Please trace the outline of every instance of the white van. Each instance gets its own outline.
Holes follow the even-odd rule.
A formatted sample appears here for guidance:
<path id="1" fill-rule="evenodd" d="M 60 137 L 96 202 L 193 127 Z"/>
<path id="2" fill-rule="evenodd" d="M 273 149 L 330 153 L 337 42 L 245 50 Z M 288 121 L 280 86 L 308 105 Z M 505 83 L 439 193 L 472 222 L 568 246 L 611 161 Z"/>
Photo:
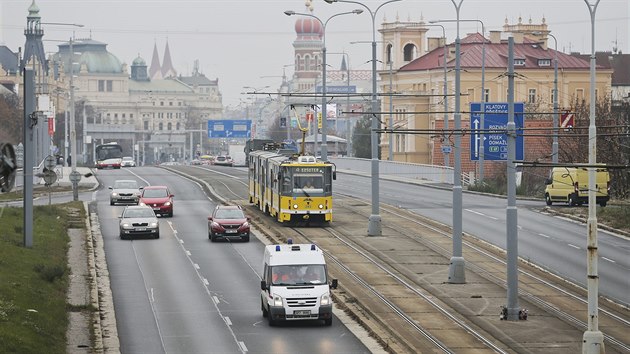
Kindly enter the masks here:
<path id="1" fill-rule="evenodd" d="M 329 285 L 325 260 L 322 250 L 313 244 L 292 244 L 290 239 L 288 244 L 267 245 L 264 252 L 263 269 L 261 284 L 261 308 L 263 317 L 267 318 L 271 327 L 279 321 L 310 320 L 323 320 L 328 327 L 332 324 L 332 300 L 330 290 L 337 288 L 337 279 L 332 279 Z"/>

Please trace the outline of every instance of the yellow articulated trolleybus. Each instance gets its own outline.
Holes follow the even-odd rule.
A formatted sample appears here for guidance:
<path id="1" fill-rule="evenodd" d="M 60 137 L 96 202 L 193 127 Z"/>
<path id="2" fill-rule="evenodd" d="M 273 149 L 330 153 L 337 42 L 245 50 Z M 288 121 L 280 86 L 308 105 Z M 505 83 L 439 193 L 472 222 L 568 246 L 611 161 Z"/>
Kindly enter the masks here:
<path id="1" fill-rule="evenodd" d="M 301 154 L 285 155 L 275 152 L 263 150 L 250 152 L 249 157 L 249 202 L 258 206 L 261 211 L 275 217 L 277 221 L 282 223 L 313 222 L 331 222 L 333 209 L 332 180 L 336 179 L 336 166 L 330 162 L 318 160 L 313 156 Z"/>

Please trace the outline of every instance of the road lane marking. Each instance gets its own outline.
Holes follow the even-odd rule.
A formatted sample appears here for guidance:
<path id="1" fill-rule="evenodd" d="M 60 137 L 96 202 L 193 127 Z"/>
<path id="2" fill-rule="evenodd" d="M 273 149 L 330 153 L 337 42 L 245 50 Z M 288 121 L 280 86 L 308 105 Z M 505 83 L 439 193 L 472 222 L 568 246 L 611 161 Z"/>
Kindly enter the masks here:
<path id="1" fill-rule="evenodd" d="M 230 326 L 232 325 L 232 323 L 229 317 L 225 316 L 224 319 L 227 325 Z"/>
<path id="2" fill-rule="evenodd" d="M 212 296 L 212 299 L 215 304 L 219 304 L 220 301 L 219 300 L 217 296 Z"/>
<path id="3" fill-rule="evenodd" d="M 199 270 L 200 269 L 199 265 L 195 263 L 194 265 L 193 265 L 195 269 Z"/>
<path id="4" fill-rule="evenodd" d="M 576 249 L 582 249 L 580 247 L 572 244 L 568 244 L 568 246 L 569 246 Z"/>
<path id="5" fill-rule="evenodd" d="M 154 292 L 154 288 L 151 288 L 150 290 L 150 294 L 151 302 L 155 302 Z"/>
<path id="6" fill-rule="evenodd" d="M 248 352 L 248 350 L 244 342 L 243 341 L 239 341 L 238 344 L 241 348 L 242 351 L 244 352 Z"/>
<path id="7" fill-rule="evenodd" d="M 475 214 L 489 218 L 494 220 L 498 220 L 498 218 L 487 215 L 480 212 L 475 211 L 470 209 L 465 209 L 465 210 L 474 214 Z"/>
<path id="8" fill-rule="evenodd" d="M 550 236 L 540 233 L 538 235 L 546 238 L 550 238 Z"/>
<path id="9" fill-rule="evenodd" d="M 601 257 L 602 259 L 612 263 L 617 263 L 613 260 L 605 257 Z"/>
<path id="10" fill-rule="evenodd" d="M 209 281 L 205 278 L 202 279 L 204 280 L 202 280 L 204 284 L 204 285 L 208 286 L 209 285 Z"/>
<path id="11" fill-rule="evenodd" d="M 187 255 L 187 256 L 191 256 L 191 252 L 187 250 L 185 251 Z"/>

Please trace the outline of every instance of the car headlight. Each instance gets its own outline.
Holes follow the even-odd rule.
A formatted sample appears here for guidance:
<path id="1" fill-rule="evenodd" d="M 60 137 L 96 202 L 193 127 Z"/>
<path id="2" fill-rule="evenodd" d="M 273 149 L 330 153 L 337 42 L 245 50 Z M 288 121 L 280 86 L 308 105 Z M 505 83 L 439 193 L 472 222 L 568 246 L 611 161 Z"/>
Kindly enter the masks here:
<path id="1" fill-rule="evenodd" d="M 298 205 L 296 204 L 294 204 L 293 207 L 294 209 L 298 209 Z"/>
<path id="2" fill-rule="evenodd" d="M 169 202 L 166 202 L 165 201 L 164 206 L 169 206 L 173 203 Z"/>
<path id="3" fill-rule="evenodd" d="M 127 223 L 123 223 L 122 226 L 123 229 L 130 229 L 132 228 L 131 224 Z"/>
<path id="4" fill-rule="evenodd" d="M 278 307 L 282 307 L 283 305 L 283 301 L 281 296 L 277 295 L 274 294 L 273 302 L 273 306 Z"/>
<path id="5" fill-rule="evenodd" d="M 141 206 L 145 206 L 147 205 L 143 202 L 139 202 L 139 205 Z"/>
<path id="6" fill-rule="evenodd" d="M 151 228 L 156 228 L 158 227 L 158 223 L 156 222 L 152 222 L 150 225 Z"/>
<path id="7" fill-rule="evenodd" d="M 116 196 L 119 194 L 117 192 L 113 192 L 112 191 L 111 196 Z"/>
<path id="8" fill-rule="evenodd" d="M 331 300 L 330 295 L 331 294 L 327 293 L 323 295 L 322 294 L 320 301 L 320 305 L 322 306 L 326 306 L 331 304 Z"/>

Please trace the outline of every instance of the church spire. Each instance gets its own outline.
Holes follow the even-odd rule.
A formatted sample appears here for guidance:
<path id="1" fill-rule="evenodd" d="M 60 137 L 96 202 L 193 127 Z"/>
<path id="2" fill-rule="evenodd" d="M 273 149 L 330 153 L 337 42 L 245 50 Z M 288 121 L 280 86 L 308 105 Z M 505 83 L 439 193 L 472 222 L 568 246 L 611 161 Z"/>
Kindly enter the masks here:
<path id="1" fill-rule="evenodd" d="M 162 77 L 164 78 L 177 76 L 176 70 L 174 69 L 171 58 L 168 41 L 167 40 L 164 54 L 164 58 L 162 64 Z"/>
<path id="2" fill-rule="evenodd" d="M 149 77 L 153 80 L 162 78 L 162 71 L 159 59 L 159 56 L 156 43 L 154 43 L 154 48 L 152 56 L 151 64 L 149 70 Z"/>

